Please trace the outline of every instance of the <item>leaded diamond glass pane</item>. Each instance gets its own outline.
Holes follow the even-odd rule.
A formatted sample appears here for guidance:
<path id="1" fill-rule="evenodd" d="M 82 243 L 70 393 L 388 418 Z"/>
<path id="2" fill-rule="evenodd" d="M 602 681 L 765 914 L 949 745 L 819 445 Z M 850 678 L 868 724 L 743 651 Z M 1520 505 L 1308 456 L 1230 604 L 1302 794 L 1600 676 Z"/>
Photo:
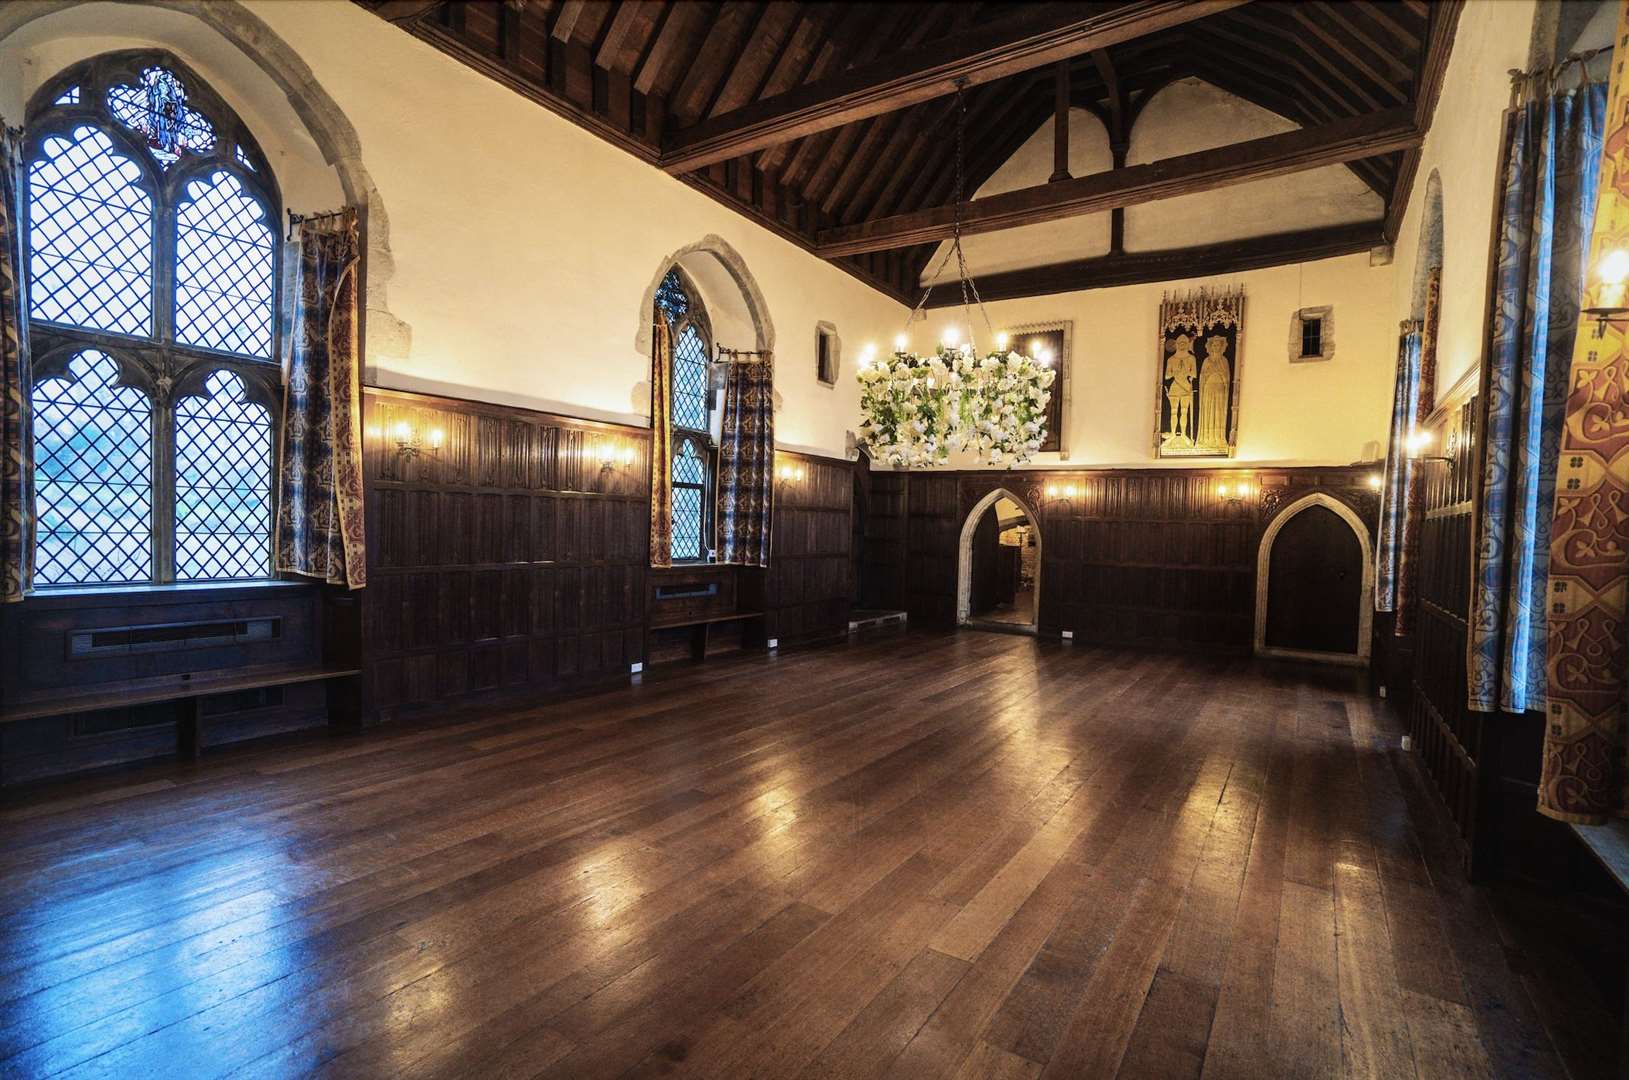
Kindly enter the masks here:
<path id="1" fill-rule="evenodd" d="M 69 88 L 57 99 L 52 103 L 56 105 L 70 105 L 79 104 L 80 100 L 80 87 L 76 85 Z"/>
<path id="2" fill-rule="evenodd" d="M 693 325 L 686 325 L 681 332 L 674 352 L 672 421 L 675 426 L 700 431 L 708 428 L 707 404 L 708 360 L 705 342 Z"/>
<path id="3" fill-rule="evenodd" d="M 108 135 L 88 125 L 76 129 L 70 138 L 55 136 L 43 140 L 42 155 L 29 166 L 31 316 L 44 321 L 141 336 L 152 334 L 152 199 L 140 185 L 141 167 L 116 151 Z"/>
<path id="4" fill-rule="evenodd" d="M 693 439 L 681 440 L 672 460 L 671 473 L 673 484 L 671 557 L 676 560 L 702 558 L 703 499 L 706 480 L 706 464 Z"/>
<path id="5" fill-rule="evenodd" d="M 177 213 L 176 332 L 178 342 L 221 351 L 269 358 L 272 339 L 274 233 L 265 220 L 264 205 L 244 191 L 237 177 L 224 170 L 186 185 L 186 196 Z"/>
<path id="6" fill-rule="evenodd" d="M 98 350 L 85 350 L 72 358 L 69 377 L 42 379 L 32 391 L 36 531 L 35 582 L 40 585 L 119 583 L 150 581 L 152 532 L 152 410 L 148 397 L 138 388 L 116 386 L 119 374 L 115 360 Z"/>
<path id="7" fill-rule="evenodd" d="M 217 370 L 207 380 L 208 397 L 188 396 L 177 402 L 175 425 L 175 555 L 177 580 L 212 580 L 266 577 L 270 555 L 272 434 L 270 414 L 263 405 L 246 399 L 243 379 L 235 373 Z"/>

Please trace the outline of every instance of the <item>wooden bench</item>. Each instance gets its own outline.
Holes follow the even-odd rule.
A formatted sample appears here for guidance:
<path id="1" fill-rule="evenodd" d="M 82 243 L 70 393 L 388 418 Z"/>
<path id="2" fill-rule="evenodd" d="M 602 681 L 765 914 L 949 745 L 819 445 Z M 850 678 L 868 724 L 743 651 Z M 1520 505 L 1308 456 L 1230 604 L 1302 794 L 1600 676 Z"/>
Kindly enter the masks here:
<path id="1" fill-rule="evenodd" d="M 187 673 L 113 687 L 102 687 L 87 692 L 42 694 L 0 706 L 0 723 L 68 716 L 107 709 L 174 701 L 188 704 L 177 723 L 177 752 L 186 759 L 196 759 L 202 747 L 201 699 L 212 695 L 354 677 L 360 674 L 358 669 L 299 666 L 276 666 L 194 674 Z"/>
<path id="2" fill-rule="evenodd" d="M 1601 825 L 1576 825 L 1569 826 L 1624 893 L 1629 894 L 1629 820 L 1620 818 Z M 1626 977 L 1626 997 L 1619 1053 L 1618 1075 L 1629 1078 L 1629 977 Z"/>
<path id="3" fill-rule="evenodd" d="M 709 631 L 712 626 L 725 623 L 765 619 L 765 611 L 752 612 L 738 612 L 716 615 L 699 615 L 652 622 L 648 628 L 650 632 L 672 629 L 692 629 L 691 653 L 693 660 L 705 659 Z M 646 655 L 650 656 L 650 650 L 647 646 Z"/>

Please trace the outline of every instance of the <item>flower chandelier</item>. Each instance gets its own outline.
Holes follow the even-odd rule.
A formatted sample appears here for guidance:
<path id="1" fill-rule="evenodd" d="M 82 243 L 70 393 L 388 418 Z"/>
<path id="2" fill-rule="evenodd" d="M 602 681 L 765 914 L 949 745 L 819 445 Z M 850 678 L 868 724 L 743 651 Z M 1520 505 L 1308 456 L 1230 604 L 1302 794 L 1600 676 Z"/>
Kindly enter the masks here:
<path id="1" fill-rule="evenodd" d="M 898 335 L 892 357 L 878 359 L 869 346 L 858 373 L 861 389 L 861 437 L 873 457 L 897 468 L 947 464 L 952 452 L 971 451 L 980 463 L 1018 465 L 1037 453 L 1045 436 L 1054 373 L 1049 355 L 1037 347 L 1030 356 L 1009 349 L 1006 334 L 995 335 L 995 349 L 980 357 L 973 341 L 971 306 L 975 301 L 988 331 L 991 325 L 966 266 L 960 238 L 964 175 L 965 81 L 957 81 L 957 128 L 953 239 L 906 325 L 922 317 L 935 280 L 953 253 L 957 259 L 968 342 L 958 346 L 958 331 L 950 327 L 933 355 L 922 356 L 909 351 L 907 334 Z"/>

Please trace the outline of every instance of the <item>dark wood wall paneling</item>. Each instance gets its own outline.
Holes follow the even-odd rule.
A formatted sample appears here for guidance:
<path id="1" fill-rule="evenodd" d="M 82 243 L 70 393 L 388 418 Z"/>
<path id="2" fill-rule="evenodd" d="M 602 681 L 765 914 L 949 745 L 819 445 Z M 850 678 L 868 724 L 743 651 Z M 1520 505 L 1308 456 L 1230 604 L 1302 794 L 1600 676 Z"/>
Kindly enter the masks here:
<path id="1" fill-rule="evenodd" d="M 768 635 L 784 645 L 836 637 L 846 634 L 853 597 L 852 560 L 855 467 L 845 460 L 779 450 L 776 454 L 776 472 L 771 565 L 767 573 L 766 603 Z M 793 476 L 783 476 L 783 470 L 792 470 Z"/>
<path id="2" fill-rule="evenodd" d="M 915 474 L 900 478 L 906 491 L 905 607 L 914 621 L 943 624 L 954 621 L 960 536 L 964 520 L 982 498 L 998 487 L 1016 494 L 1039 518 L 1041 551 L 1039 633 L 1072 632 L 1077 640 L 1103 643 L 1248 649 L 1253 639 L 1257 549 L 1263 529 L 1273 516 L 1306 494 L 1319 490 L 1347 503 L 1373 529 L 1379 502 L 1369 482 L 1378 465 L 1332 468 L 1249 469 L 1043 470 Z M 1247 477 L 1253 489 L 1249 497 L 1236 501 L 1217 495 L 1218 481 L 1235 484 Z"/>
<path id="3" fill-rule="evenodd" d="M 908 523 L 907 502 L 907 474 L 896 472 L 871 472 L 868 478 L 863 527 L 864 539 L 861 606 L 873 610 L 902 610 L 906 609 L 907 581 L 905 573 Z"/>
<path id="4" fill-rule="evenodd" d="M 386 715 L 403 708 L 462 700 L 470 695 L 545 690 L 622 675 L 643 656 L 648 548 L 648 431 L 475 402 L 372 389 L 364 393 L 366 485 L 370 583 L 364 594 L 365 680 L 372 710 Z M 396 431 L 404 423 L 427 447 L 416 455 L 401 452 Z M 428 450 L 430 433 L 443 432 L 440 451 Z"/>

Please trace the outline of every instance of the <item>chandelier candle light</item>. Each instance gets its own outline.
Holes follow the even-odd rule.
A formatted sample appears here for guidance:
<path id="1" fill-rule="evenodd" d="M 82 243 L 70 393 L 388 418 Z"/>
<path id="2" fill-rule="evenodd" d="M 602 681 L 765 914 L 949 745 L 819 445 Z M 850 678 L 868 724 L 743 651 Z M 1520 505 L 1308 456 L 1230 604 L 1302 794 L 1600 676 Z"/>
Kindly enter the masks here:
<path id="1" fill-rule="evenodd" d="M 1049 355 L 1038 347 L 1031 356 L 1009 349 L 1007 334 L 995 335 L 995 349 L 981 356 L 974 345 L 970 301 L 977 302 L 987 330 L 990 322 L 966 267 L 961 241 L 965 107 L 959 82 L 954 225 L 951 245 L 929 279 L 936 278 L 952 254 L 956 255 L 969 341 L 961 344 L 956 327 L 948 327 L 933 356 L 911 353 L 907 334 L 897 336 L 893 355 L 879 359 L 868 346 L 858 373 L 861 390 L 861 437 L 875 458 L 897 468 L 946 464 L 954 451 L 971 451 L 980 463 L 1015 465 L 1025 463 L 1039 450 L 1046 433 L 1047 411 L 1056 374 Z M 930 283 L 906 325 L 922 314 L 933 287 Z"/>

